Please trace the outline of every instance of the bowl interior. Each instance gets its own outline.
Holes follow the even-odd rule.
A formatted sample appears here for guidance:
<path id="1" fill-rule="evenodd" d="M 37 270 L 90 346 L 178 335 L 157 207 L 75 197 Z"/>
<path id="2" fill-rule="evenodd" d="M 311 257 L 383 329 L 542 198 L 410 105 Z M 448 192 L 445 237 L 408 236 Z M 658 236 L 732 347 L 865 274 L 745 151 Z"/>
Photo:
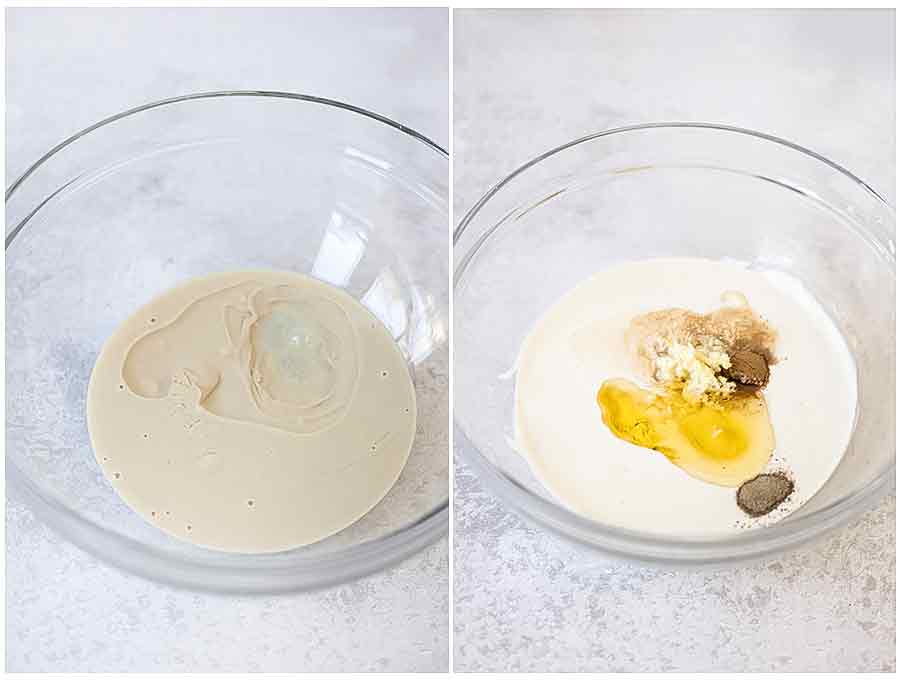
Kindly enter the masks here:
<path id="1" fill-rule="evenodd" d="M 275 556 L 295 563 L 379 539 L 420 522 L 447 504 L 448 355 L 447 350 L 447 158 L 440 150 L 415 135 L 349 109 L 300 99 L 246 95 L 184 100 L 146 109 L 106 124 L 55 153 L 7 197 L 7 227 L 17 233 L 7 249 L 7 458 L 66 513 L 81 516 L 132 543 L 166 552 L 172 559 L 201 560 L 212 567 L 230 557 L 177 541 L 145 523 L 119 499 L 94 462 L 85 421 L 86 388 L 95 359 L 108 336 L 137 307 L 185 279 L 218 271 L 260 268 L 299 271 L 346 289 L 385 323 L 407 357 L 416 388 L 419 411 L 415 446 L 398 483 L 374 510 L 342 533 L 309 547 Z"/>
<path id="2" fill-rule="evenodd" d="M 537 161 L 510 178 L 471 211 L 457 232 L 455 290 L 455 421 L 465 441 L 520 488 L 519 503 L 528 508 L 527 499 L 541 498 L 543 511 L 555 503 L 520 456 L 510 448 L 515 377 L 511 374 L 521 342 L 542 314 L 563 294 L 597 271 L 618 262 L 659 257 L 698 257 L 741 260 L 755 268 L 782 270 L 800 279 L 838 325 L 850 348 L 858 370 L 859 399 L 857 427 L 846 455 L 827 486 L 790 518 L 812 517 L 880 480 L 894 464 L 894 315 L 893 212 L 880 198 L 856 180 L 822 160 L 783 143 L 734 130 L 685 126 L 662 126 L 627 130 L 578 142 Z M 660 545 L 679 541 L 658 539 Z"/>

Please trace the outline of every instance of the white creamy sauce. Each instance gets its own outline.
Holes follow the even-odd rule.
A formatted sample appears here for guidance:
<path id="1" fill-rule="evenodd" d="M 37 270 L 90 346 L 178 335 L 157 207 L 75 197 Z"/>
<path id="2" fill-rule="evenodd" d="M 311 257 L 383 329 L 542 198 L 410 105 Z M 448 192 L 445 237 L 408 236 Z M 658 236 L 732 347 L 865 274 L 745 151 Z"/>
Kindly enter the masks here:
<path id="1" fill-rule="evenodd" d="M 689 537 L 719 535 L 777 521 L 807 502 L 824 484 L 840 461 L 854 426 L 857 398 L 855 364 L 837 327 L 799 281 L 783 273 L 751 270 L 742 263 L 678 258 L 627 263 L 599 272 L 566 294 L 544 314 L 522 345 L 516 368 L 515 443 L 545 487 L 565 505 L 580 514 L 606 524 L 649 533 Z M 797 490 L 772 513 L 752 520 L 736 506 L 736 490 L 697 480 L 669 462 L 663 455 L 616 438 L 603 423 L 595 395 L 603 380 L 619 377 L 642 383 L 622 338 L 633 316 L 674 306 L 705 313 L 721 306 L 723 293 L 742 292 L 749 304 L 777 333 L 776 353 L 780 361 L 772 367 L 770 381 L 764 392 L 775 434 L 775 451 L 766 471 L 784 470 L 793 477 Z"/>
<path id="2" fill-rule="evenodd" d="M 184 283 L 151 301 L 120 326 L 105 345 L 95 365 L 88 391 L 88 424 L 95 455 L 107 478 L 127 503 L 151 523 L 175 536 L 209 548 L 241 552 L 277 552 L 312 543 L 351 525 L 373 507 L 395 483 L 411 451 L 416 421 L 415 393 L 405 359 L 388 331 L 368 310 L 344 291 L 309 277 L 291 273 L 256 271 L 217 274 Z"/>

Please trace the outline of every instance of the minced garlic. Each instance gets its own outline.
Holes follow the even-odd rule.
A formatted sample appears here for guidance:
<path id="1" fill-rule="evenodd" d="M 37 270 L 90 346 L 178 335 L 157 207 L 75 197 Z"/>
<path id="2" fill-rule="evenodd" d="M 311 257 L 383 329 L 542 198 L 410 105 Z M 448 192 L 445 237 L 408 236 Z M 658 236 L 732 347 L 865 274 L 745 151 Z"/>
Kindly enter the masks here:
<path id="1" fill-rule="evenodd" d="M 695 403 L 713 400 L 731 395 L 736 389 L 736 384 L 718 372 L 731 367 L 730 358 L 719 341 L 714 338 L 708 338 L 698 345 L 660 338 L 656 338 L 653 345 L 651 361 L 653 378 L 658 383 L 669 388 L 679 390 L 684 398 L 690 402 Z"/>

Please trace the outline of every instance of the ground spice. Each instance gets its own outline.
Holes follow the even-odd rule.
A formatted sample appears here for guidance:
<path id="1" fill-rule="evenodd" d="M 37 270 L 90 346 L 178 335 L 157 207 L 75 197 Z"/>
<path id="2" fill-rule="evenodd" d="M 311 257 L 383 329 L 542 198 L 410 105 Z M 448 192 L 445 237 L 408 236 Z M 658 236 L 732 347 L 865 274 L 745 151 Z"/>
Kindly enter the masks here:
<path id="1" fill-rule="evenodd" d="M 778 362 L 774 351 L 776 335 L 774 330 L 746 304 L 746 299 L 740 296 L 741 306 L 728 305 L 704 314 L 677 308 L 655 311 L 633 318 L 625 334 L 626 346 L 635 352 L 641 369 L 650 380 L 654 380 L 654 364 L 660 353 L 660 345 L 673 343 L 688 344 L 698 349 L 723 349 L 728 354 L 732 368 L 717 370 L 717 374 L 736 382 L 746 390 L 754 390 L 765 386 L 769 378 L 769 368 Z"/>
<path id="2" fill-rule="evenodd" d="M 765 386 L 769 379 L 769 365 L 765 356 L 761 353 L 748 348 L 732 350 L 729 354 L 731 366 L 720 372 L 731 380 L 745 386 L 751 386 L 760 388 Z"/>
<path id="3" fill-rule="evenodd" d="M 782 503 L 794 490 L 794 481 L 783 473 L 777 472 L 768 474 L 761 474 L 752 479 L 745 482 L 738 488 L 736 497 L 738 506 L 746 513 L 752 517 L 762 516 L 772 511 Z"/>

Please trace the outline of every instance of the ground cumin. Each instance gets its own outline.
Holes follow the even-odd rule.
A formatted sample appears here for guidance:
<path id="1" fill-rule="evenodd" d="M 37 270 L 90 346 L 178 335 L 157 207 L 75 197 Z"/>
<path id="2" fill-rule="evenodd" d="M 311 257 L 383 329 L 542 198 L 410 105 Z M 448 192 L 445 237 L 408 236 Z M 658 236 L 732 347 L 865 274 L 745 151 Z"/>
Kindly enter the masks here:
<path id="1" fill-rule="evenodd" d="M 743 386 L 764 387 L 769 379 L 769 364 L 765 355 L 760 352 L 747 348 L 741 348 L 729 352 L 731 365 L 728 369 L 724 369 L 720 372 L 730 379 Z"/>

